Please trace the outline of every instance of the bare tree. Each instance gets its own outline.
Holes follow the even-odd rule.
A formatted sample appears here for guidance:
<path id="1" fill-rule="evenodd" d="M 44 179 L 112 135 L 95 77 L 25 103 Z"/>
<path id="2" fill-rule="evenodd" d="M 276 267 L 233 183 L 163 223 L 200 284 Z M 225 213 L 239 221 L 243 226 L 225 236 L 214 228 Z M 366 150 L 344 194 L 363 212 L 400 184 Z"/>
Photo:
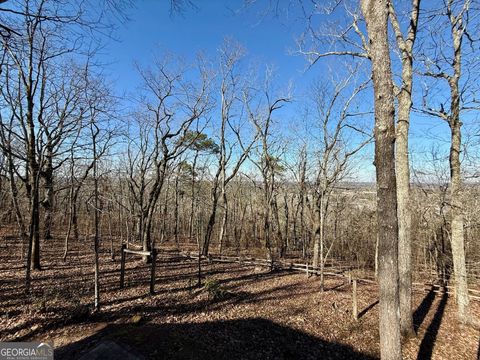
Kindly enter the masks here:
<path id="1" fill-rule="evenodd" d="M 188 170 L 191 187 L 191 198 L 188 235 L 190 239 L 193 239 L 195 212 L 198 201 L 196 194 L 196 180 L 198 176 L 198 166 L 199 156 L 204 155 L 214 155 L 220 152 L 219 146 L 215 143 L 213 139 L 208 137 L 205 133 L 196 130 L 194 131 L 189 131 L 179 140 L 186 144 L 189 150 L 193 151 L 193 159 L 191 164 L 185 161 L 181 164 Z M 201 252 L 204 249 L 200 249 Z"/>
<path id="2" fill-rule="evenodd" d="M 380 308 L 379 312 L 380 330 L 380 350 L 382 359 L 402 359 L 400 330 L 399 307 L 398 248 L 398 229 L 395 166 L 395 113 L 392 75 L 388 37 L 388 0 L 361 0 L 361 9 L 365 19 L 369 38 L 369 49 L 368 53 L 372 63 L 372 72 L 375 100 L 375 158 L 377 190 L 378 248 L 379 264 L 378 271 Z"/>
<path id="3" fill-rule="evenodd" d="M 347 176 L 351 158 L 361 150 L 371 139 L 366 129 L 363 129 L 359 122 L 360 113 L 356 113 L 353 109 L 358 94 L 366 88 L 368 81 L 356 87 L 353 83 L 353 73 L 332 86 L 330 83 L 317 84 L 314 89 L 314 102 L 319 124 L 319 135 L 315 142 L 319 145 L 312 148 L 318 149 L 313 155 L 316 168 L 316 175 L 313 181 L 313 196 L 312 203 L 306 202 L 312 214 L 314 239 L 313 260 L 313 267 L 320 267 L 320 285 L 322 292 L 324 285 L 324 267 L 334 243 L 335 238 L 326 249 L 325 242 L 325 226 L 327 219 L 330 198 L 335 186 Z M 351 91 L 351 95 L 346 95 L 347 91 Z M 355 136 L 361 139 L 355 141 Z M 348 89 L 353 86 L 353 90 Z"/>
<path id="4" fill-rule="evenodd" d="M 84 70 L 72 62 L 67 62 L 66 66 L 60 68 L 59 75 L 50 70 L 44 75 L 50 79 L 46 92 L 49 99 L 45 107 L 45 115 L 38 119 L 39 125 L 38 148 L 42 150 L 40 168 L 40 176 L 43 181 L 44 194 L 41 204 L 44 211 L 43 232 L 43 238 L 48 239 L 52 238 L 53 214 L 56 189 L 55 184 L 55 177 L 56 173 L 70 157 L 71 153 L 78 149 L 78 136 L 84 126 L 82 122 L 86 107 L 83 98 L 82 93 L 87 85 L 84 80 Z"/>
<path id="5" fill-rule="evenodd" d="M 276 177 L 283 169 L 280 158 L 276 154 L 274 141 L 272 139 L 272 129 L 275 113 L 291 100 L 289 96 L 282 96 L 272 97 L 270 85 L 272 75 L 271 70 L 267 68 L 265 78 L 265 86 L 257 94 L 250 92 L 244 92 L 243 97 L 247 115 L 250 120 L 256 129 L 260 144 L 258 149 L 256 149 L 257 157 L 253 159 L 253 154 L 249 154 L 249 157 L 259 171 L 262 181 L 263 230 L 267 259 L 273 266 L 274 254 L 274 247 L 272 243 L 273 236 L 272 221 L 278 209 L 276 198 Z M 279 230 L 279 225 L 277 221 L 277 230 Z"/>
<path id="6" fill-rule="evenodd" d="M 434 86 L 446 85 L 448 97 L 435 97 L 430 93 L 431 89 L 427 87 L 425 91 L 422 110 L 426 113 L 446 121 L 450 129 L 450 152 L 449 156 L 450 176 L 450 200 L 451 242 L 455 280 L 455 284 L 459 322 L 468 323 L 472 321 L 469 312 L 469 304 L 465 250 L 464 209 L 462 199 L 463 188 L 461 158 L 462 148 L 462 113 L 477 109 L 475 90 L 467 79 L 473 77 L 471 72 L 478 64 L 476 41 L 471 36 L 469 31 L 478 25 L 478 14 L 474 14 L 471 8 L 472 4 L 470 0 L 459 1 L 447 0 L 443 10 L 439 15 L 436 11 L 429 19 L 436 26 L 446 26 L 447 32 L 440 32 L 434 37 L 435 47 L 434 52 L 425 47 L 422 61 L 425 68 L 424 75 L 434 80 L 438 80 Z M 470 42 L 470 46 L 466 48 L 464 42 Z"/>
<path id="7" fill-rule="evenodd" d="M 153 70 L 139 70 L 145 85 L 145 97 L 142 103 L 145 109 L 139 116 L 138 123 L 142 130 L 139 135 L 145 139 L 140 142 L 141 148 L 130 155 L 131 161 L 130 181 L 129 188 L 137 206 L 139 231 L 138 232 L 144 250 L 149 251 L 154 244 L 154 239 L 150 235 L 157 203 L 165 181 L 168 163 L 175 159 L 189 148 L 195 142 L 196 137 L 191 138 L 186 136 L 193 122 L 203 117 L 210 108 L 209 89 L 210 80 L 205 68 L 200 68 L 200 81 L 198 85 L 185 80 L 185 71 L 176 69 L 166 60 L 156 59 Z"/>
<path id="8" fill-rule="evenodd" d="M 398 107 L 397 114 L 396 141 L 396 155 L 397 199 L 397 206 L 399 237 L 399 276 L 400 282 L 399 286 L 400 302 L 400 323 L 402 335 L 407 336 L 414 335 L 412 308 L 412 301 L 411 228 L 409 151 L 408 139 L 410 120 L 410 113 L 412 106 L 413 76 L 413 50 L 416 39 L 420 6 L 420 0 L 413 0 L 409 20 L 409 26 L 405 36 L 402 32 L 401 27 L 392 0 L 389 3 L 389 18 L 393 28 L 398 49 L 400 54 L 402 69 L 401 84 L 397 90 Z"/>
<path id="9" fill-rule="evenodd" d="M 20 145 L 11 154 L 17 164 L 21 163 L 21 169 L 16 175 L 24 184 L 29 202 L 28 227 L 28 238 L 26 283 L 29 284 L 30 270 L 40 270 L 40 233 L 41 225 L 40 212 L 41 178 L 45 178 L 46 188 L 46 197 L 43 203 L 46 211 L 47 237 L 50 226 L 53 186 L 54 154 L 59 145 L 67 136 L 63 135 L 59 137 L 53 134 L 62 133 L 71 117 L 67 116 L 60 120 L 61 115 L 53 110 L 52 85 L 55 81 L 52 77 L 52 70 L 71 53 L 79 54 L 84 44 L 85 34 L 84 30 L 90 30 L 92 34 L 101 27 L 106 30 L 101 21 L 102 16 L 92 16 L 98 9 L 88 8 L 84 2 L 71 2 L 67 4 L 62 1 L 24 0 L 15 3 L 11 9 L 9 1 L 4 1 L 6 7 L 0 8 L 0 36 L 3 51 L 2 66 L 7 64 L 8 71 L 2 72 L 2 80 L 7 85 L 2 93 L 3 100 L 10 106 L 2 111 L 12 112 L 14 122 L 8 131 L 12 131 L 12 140 Z M 11 169 L 19 169 L 17 165 Z"/>
<path id="10" fill-rule="evenodd" d="M 235 178 L 255 142 L 255 138 L 248 142 L 243 139 L 241 128 L 246 128 L 241 118 L 241 93 L 245 86 L 245 78 L 239 74 L 239 63 L 244 55 L 244 48 L 231 40 L 227 40 L 220 49 L 220 105 L 221 119 L 218 137 L 219 146 L 217 156 L 217 169 L 213 179 L 211 191 L 212 199 L 212 206 L 205 234 L 203 249 L 203 254 L 207 255 L 209 251 L 210 241 L 215 224 L 218 205 L 220 198 L 222 202 L 223 214 L 221 226 L 219 233 L 219 249 L 221 253 L 225 232 L 225 228 L 228 216 L 227 187 L 230 181 Z"/>
<path id="11" fill-rule="evenodd" d="M 306 56 L 312 65 L 322 58 L 329 56 L 346 56 L 370 60 L 375 99 L 375 154 L 377 201 L 378 243 L 378 275 L 380 291 L 380 346 L 382 359 L 401 359 L 401 341 L 399 320 L 398 235 L 398 228 L 395 169 L 395 109 L 388 29 L 389 0 L 360 0 L 360 6 L 363 19 L 356 8 L 352 9 L 346 4 L 343 9 L 348 19 L 335 31 L 319 32 L 313 27 L 312 16 L 308 16 L 307 31 L 298 41 L 299 51 Z M 361 21 L 365 21 L 368 37 L 362 32 Z M 326 9 L 332 12 L 341 2 L 336 2 L 333 9 Z"/>
<path id="12" fill-rule="evenodd" d="M 87 62 L 83 75 L 84 79 L 83 99 L 86 110 L 85 115 L 86 124 L 85 129 L 89 138 L 86 150 L 91 153 L 87 155 L 88 163 L 85 171 L 83 180 L 85 180 L 88 173 L 92 170 L 93 182 L 93 203 L 91 199 L 89 204 L 93 209 L 93 228 L 94 232 L 93 237 L 94 261 L 94 307 L 95 311 L 100 311 L 100 261 L 99 257 L 100 245 L 101 209 L 99 198 L 99 180 L 101 175 L 99 169 L 99 164 L 103 158 L 107 155 L 109 150 L 114 144 L 115 138 L 118 134 L 111 126 L 110 121 L 115 119 L 115 103 L 103 79 L 91 73 Z"/>

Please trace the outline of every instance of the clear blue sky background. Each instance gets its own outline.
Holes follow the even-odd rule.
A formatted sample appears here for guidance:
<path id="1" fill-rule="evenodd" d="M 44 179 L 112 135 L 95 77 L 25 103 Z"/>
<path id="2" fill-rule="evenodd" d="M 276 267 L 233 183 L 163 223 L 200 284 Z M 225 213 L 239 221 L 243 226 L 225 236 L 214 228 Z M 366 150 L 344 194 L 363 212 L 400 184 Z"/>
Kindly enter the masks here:
<path id="1" fill-rule="evenodd" d="M 188 60 L 194 60 L 196 54 L 201 51 L 213 57 L 226 37 L 232 37 L 246 47 L 249 56 L 260 62 L 275 65 L 278 77 L 286 81 L 293 79 L 300 87 L 321 70 L 319 65 L 305 75 L 306 61 L 302 56 L 292 56 L 289 52 L 295 49 L 294 38 L 303 30 L 302 23 L 294 18 L 280 19 L 273 16 L 263 16 L 256 10 L 262 10 L 262 6 L 242 10 L 243 0 L 229 0 L 225 1 L 213 0 L 196 1 L 197 8 L 186 8 L 183 15 L 170 15 L 170 2 L 165 0 L 144 0 L 137 2 L 136 7 L 127 11 L 131 20 L 120 26 L 116 34 L 119 42 L 110 42 L 103 51 L 104 61 L 110 62 L 109 71 L 120 89 L 131 89 L 139 80 L 133 68 L 133 61 L 147 62 L 156 54 L 166 50 L 180 55 Z"/>
<path id="2" fill-rule="evenodd" d="M 151 60 L 154 54 L 160 54 L 164 51 L 172 52 L 183 57 L 188 61 L 192 61 L 200 50 L 213 58 L 225 37 L 232 37 L 246 47 L 249 57 L 260 63 L 274 64 L 281 87 L 293 80 L 297 96 L 305 92 L 312 80 L 328 74 L 340 59 L 331 58 L 318 63 L 306 72 L 307 63 L 304 57 L 290 54 L 295 48 L 295 39 L 304 29 L 304 23 L 298 14 L 290 11 L 288 19 L 283 15 L 279 18 L 272 15 L 263 16 L 260 10 L 266 10 L 262 5 L 242 11 L 243 0 L 212 0 L 196 1 L 197 8 L 186 8 L 183 15 L 170 16 L 170 2 L 165 0 L 145 0 L 136 2 L 136 7 L 128 10 L 130 20 L 120 26 L 116 34 L 118 41 L 108 43 L 103 50 L 102 60 L 109 63 L 105 70 L 114 82 L 118 93 L 134 94 L 140 80 L 133 66 L 135 61 L 146 64 Z M 425 160 L 433 147 L 439 147 L 445 159 L 445 151 L 448 147 L 448 125 L 436 119 L 429 119 L 413 114 L 411 138 L 411 145 L 415 153 L 411 160 L 423 166 L 427 166 Z M 358 174 L 360 181 L 374 181 L 374 168 L 371 164 L 373 145 L 367 149 L 370 157 L 362 161 Z M 289 121 L 294 120 L 295 106 L 291 106 L 292 112 Z M 365 100 L 373 104 L 373 100 L 369 95 Z"/>
<path id="3" fill-rule="evenodd" d="M 197 8 L 185 8 L 183 14 L 171 15 L 169 1 L 144 0 L 137 3 L 136 7 L 128 11 L 130 20 L 119 27 L 115 34 L 118 41 L 109 42 L 102 51 L 101 60 L 107 64 L 105 71 L 113 81 L 119 94 L 126 93 L 135 96 L 135 89 L 142 83 L 134 67 L 134 62 L 147 65 L 156 53 L 172 52 L 183 57 L 188 61 L 193 61 L 198 51 L 214 58 L 225 37 L 232 37 L 247 49 L 248 58 L 260 64 L 273 65 L 278 87 L 286 89 L 288 82 L 293 82 L 296 102 L 288 106 L 288 110 L 282 114 L 283 127 L 288 131 L 292 129 L 292 121 L 297 120 L 302 97 L 315 79 L 325 76 L 335 68 L 338 59 L 327 59 L 307 70 L 308 63 L 303 56 L 295 55 L 295 39 L 304 29 L 305 23 L 300 14 L 291 11 L 286 18 L 285 13 L 280 16 L 276 16 L 270 12 L 265 16 L 265 3 L 246 9 L 242 8 L 245 0 L 234 0 L 224 1 L 208 0 L 195 2 Z M 371 157 L 362 161 L 359 179 L 363 181 L 371 181 L 375 178 Z"/>

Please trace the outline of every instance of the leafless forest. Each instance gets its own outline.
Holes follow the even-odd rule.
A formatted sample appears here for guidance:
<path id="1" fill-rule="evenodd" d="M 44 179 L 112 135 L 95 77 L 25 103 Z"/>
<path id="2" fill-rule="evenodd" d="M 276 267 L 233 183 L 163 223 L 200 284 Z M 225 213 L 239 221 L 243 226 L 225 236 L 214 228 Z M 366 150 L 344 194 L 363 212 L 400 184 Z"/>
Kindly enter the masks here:
<path id="1" fill-rule="evenodd" d="M 142 86 L 117 95 L 100 56 L 103 45 L 115 39 L 118 26 L 129 27 L 129 12 L 143 3 L 112 0 L 0 0 L 0 341 L 53 341 L 56 358 L 221 359 L 478 359 L 480 355 L 480 215 L 478 94 L 480 69 L 479 46 L 480 3 L 475 0 L 395 1 L 391 0 L 331 1 L 238 1 L 239 11 L 256 11 L 282 22 L 287 8 L 303 20 L 300 33 L 292 34 L 291 55 L 304 58 L 306 74 L 333 58 L 336 65 L 299 95 L 295 84 L 278 78 L 274 67 L 254 60 L 244 45 L 228 35 L 213 54 L 197 54 L 192 62 L 164 49 L 130 67 Z M 202 9 L 202 2 L 170 0 L 167 17 L 181 17 Z M 432 127 L 427 131 L 416 130 L 413 147 L 411 130 L 418 123 Z M 373 162 L 372 178 L 364 174 Z"/>

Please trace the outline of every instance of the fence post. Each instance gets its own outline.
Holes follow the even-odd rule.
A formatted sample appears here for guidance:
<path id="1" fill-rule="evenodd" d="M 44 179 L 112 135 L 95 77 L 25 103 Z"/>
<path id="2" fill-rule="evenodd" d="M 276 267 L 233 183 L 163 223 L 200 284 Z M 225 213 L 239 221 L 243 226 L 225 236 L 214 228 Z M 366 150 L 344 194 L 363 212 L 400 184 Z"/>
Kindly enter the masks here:
<path id="1" fill-rule="evenodd" d="M 122 244 L 121 249 L 121 260 L 120 279 L 120 289 L 124 288 L 124 282 L 125 264 L 125 244 Z"/>
<path id="2" fill-rule="evenodd" d="M 357 296 L 357 281 L 358 280 L 354 279 L 352 285 L 352 298 L 353 314 L 354 320 L 358 320 L 358 315 Z"/>
<path id="3" fill-rule="evenodd" d="M 154 248 L 152 248 L 151 253 L 151 261 L 152 259 L 151 265 L 151 269 L 150 288 L 150 294 L 152 294 L 152 296 L 155 292 L 155 288 L 154 290 L 155 284 L 155 274 L 156 266 L 157 254 L 157 250 Z"/>

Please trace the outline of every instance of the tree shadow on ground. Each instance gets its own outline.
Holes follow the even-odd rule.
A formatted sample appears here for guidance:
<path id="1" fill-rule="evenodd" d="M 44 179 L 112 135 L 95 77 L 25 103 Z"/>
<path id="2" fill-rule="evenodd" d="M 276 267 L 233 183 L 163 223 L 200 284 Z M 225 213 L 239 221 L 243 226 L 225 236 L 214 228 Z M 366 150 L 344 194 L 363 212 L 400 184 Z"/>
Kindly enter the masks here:
<path id="1" fill-rule="evenodd" d="M 372 309 L 378 304 L 379 304 L 379 301 L 377 300 L 369 305 L 358 314 L 358 319 L 362 318 L 368 311 Z"/>
<path id="2" fill-rule="evenodd" d="M 433 348 L 435 343 L 445 310 L 448 299 L 448 293 L 444 292 L 436 310 L 435 314 L 431 322 L 428 327 L 420 345 L 417 360 L 423 360 L 432 358 Z"/>
<path id="3" fill-rule="evenodd" d="M 106 350 L 106 354 L 96 358 L 109 359 L 116 359 L 115 354 L 110 354 L 107 344 L 114 342 L 122 347 L 130 350 L 137 358 L 154 359 L 294 359 L 364 359 L 368 360 L 377 358 L 356 351 L 349 346 L 326 341 L 297 330 L 260 318 L 245 319 L 199 323 L 151 324 L 111 324 L 90 337 L 55 350 L 55 357 L 65 359 L 94 358 L 92 350 L 100 345 Z"/>
<path id="4" fill-rule="evenodd" d="M 413 315 L 414 328 L 415 332 L 418 332 L 419 327 L 420 327 L 429 311 L 430 311 L 432 305 L 435 298 L 435 295 L 434 288 L 432 285 L 432 287 L 428 293 L 424 298 L 421 303 L 414 312 Z"/>

